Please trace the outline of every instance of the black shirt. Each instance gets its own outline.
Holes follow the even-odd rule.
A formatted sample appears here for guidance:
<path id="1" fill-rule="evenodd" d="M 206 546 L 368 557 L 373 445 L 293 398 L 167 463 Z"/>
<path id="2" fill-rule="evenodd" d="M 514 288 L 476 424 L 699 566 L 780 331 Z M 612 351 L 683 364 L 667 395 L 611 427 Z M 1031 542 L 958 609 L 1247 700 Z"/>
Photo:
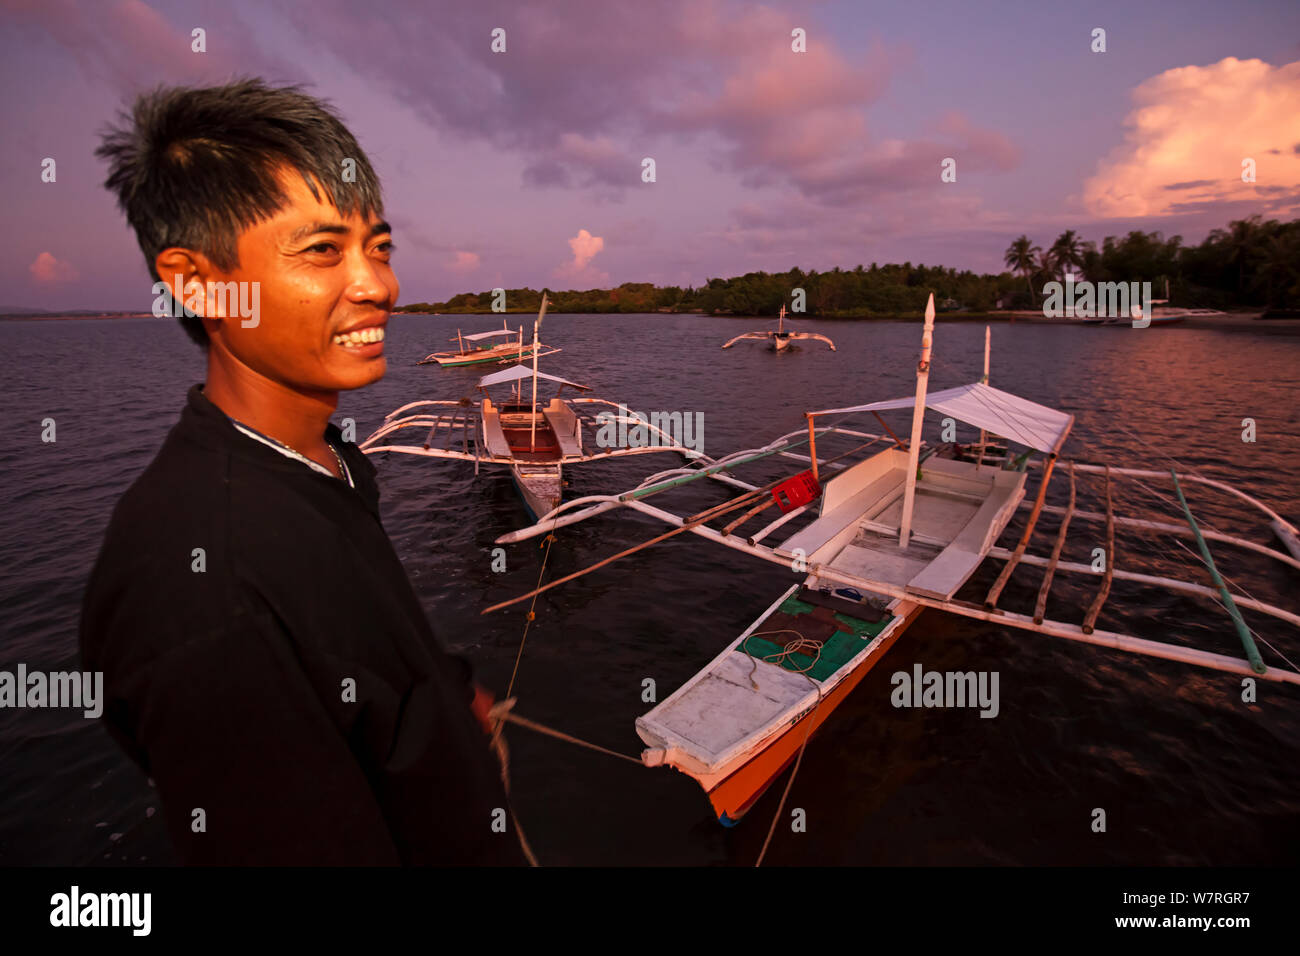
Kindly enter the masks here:
<path id="1" fill-rule="evenodd" d="M 347 462 L 355 489 L 240 433 L 197 385 L 156 458 L 118 503 L 88 585 L 80 624 L 84 667 L 104 671 L 105 720 L 111 733 L 157 785 L 170 836 L 186 863 L 315 864 L 523 863 L 495 758 L 470 706 L 469 664 L 442 651 L 380 521 L 374 466 L 330 423 L 325 435 Z"/>

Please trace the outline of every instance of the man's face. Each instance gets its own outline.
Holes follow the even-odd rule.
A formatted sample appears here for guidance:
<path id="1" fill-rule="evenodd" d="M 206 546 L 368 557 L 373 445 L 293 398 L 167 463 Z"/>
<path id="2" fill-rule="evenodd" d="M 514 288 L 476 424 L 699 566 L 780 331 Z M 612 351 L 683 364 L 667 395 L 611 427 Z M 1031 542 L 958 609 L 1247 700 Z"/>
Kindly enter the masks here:
<path id="1" fill-rule="evenodd" d="M 381 379 L 387 369 L 382 336 L 400 289 L 389 260 L 392 248 L 390 226 L 373 215 L 365 221 L 356 212 L 345 219 L 333 205 L 315 198 L 297 171 L 287 171 L 280 179 L 288 200 L 279 213 L 245 230 L 237 240 L 239 267 L 217 280 L 260 283 L 258 323 L 228 313 L 220 322 L 206 322 L 213 349 L 221 349 L 259 375 L 298 392 L 334 392 L 362 387 Z"/>

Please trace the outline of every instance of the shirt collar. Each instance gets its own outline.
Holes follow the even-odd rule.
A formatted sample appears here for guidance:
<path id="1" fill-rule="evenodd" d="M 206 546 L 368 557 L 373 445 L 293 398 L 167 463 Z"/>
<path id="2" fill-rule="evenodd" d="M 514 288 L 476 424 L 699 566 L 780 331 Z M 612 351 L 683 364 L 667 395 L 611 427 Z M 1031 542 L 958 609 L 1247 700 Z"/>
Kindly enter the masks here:
<path id="1" fill-rule="evenodd" d="M 228 416 L 207 397 L 200 382 L 189 389 L 186 406 L 182 412 L 180 426 L 186 437 L 206 447 L 226 453 L 250 464 L 289 475 L 305 475 L 301 462 L 239 431 Z M 375 477 L 376 471 L 369 458 L 352 443 L 344 440 L 341 431 L 335 423 L 328 422 L 325 431 L 326 440 L 341 454 L 352 480 L 352 487 L 370 512 L 379 517 L 379 491 Z M 330 473 L 329 479 L 341 492 L 350 493 L 348 486 Z"/>

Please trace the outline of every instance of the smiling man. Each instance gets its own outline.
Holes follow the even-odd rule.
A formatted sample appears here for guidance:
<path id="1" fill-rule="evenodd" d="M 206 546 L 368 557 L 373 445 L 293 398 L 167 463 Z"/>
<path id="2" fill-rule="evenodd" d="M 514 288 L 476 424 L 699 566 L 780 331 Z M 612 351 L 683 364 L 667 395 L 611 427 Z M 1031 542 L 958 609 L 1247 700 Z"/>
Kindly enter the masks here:
<path id="1" fill-rule="evenodd" d="M 399 291 L 377 177 L 352 135 L 327 107 L 297 90 L 244 81 L 220 88 L 160 90 L 140 98 L 123 127 L 108 134 L 97 153 L 111 164 L 107 187 L 117 194 L 155 280 L 184 295 L 189 313 L 179 321 L 206 353 L 206 383 L 194 386 L 161 451 L 116 507 L 87 589 L 80 628 L 85 666 L 105 675 L 105 722 L 127 752 L 157 784 L 169 833 L 185 863 L 452 864 L 523 862 L 518 841 L 499 824 L 510 815 L 486 732 L 486 694 L 471 683 L 467 663 L 442 651 L 380 521 L 374 468 L 331 422 L 340 391 L 365 387 L 385 375 L 385 326 Z M 252 316 L 230 303 L 256 303 Z"/>

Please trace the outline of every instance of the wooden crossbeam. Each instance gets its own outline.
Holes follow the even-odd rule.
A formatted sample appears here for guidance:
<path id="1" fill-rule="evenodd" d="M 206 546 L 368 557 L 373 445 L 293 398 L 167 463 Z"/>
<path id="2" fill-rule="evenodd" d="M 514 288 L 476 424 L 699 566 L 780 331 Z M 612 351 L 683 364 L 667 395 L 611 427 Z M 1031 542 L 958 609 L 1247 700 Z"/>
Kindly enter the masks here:
<path id="1" fill-rule="evenodd" d="M 1105 570 L 1101 587 L 1088 610 L 1081 628 L 1084 634 L 1092 634 L 1099 614 L 1110 592 L 1115 564 L 1114 541 L 1114 530 L 1115 526 L 1112 500 L 1110 470 L 1108 464 L 1105 469 L 1106 535 L 1106 559 Z"/>
<path id="2" fill-rule="evenodd" d="M 461 411 L 454 411 L 450 417 L 446 427 L 447 431 L 444 446 L 445 451 L 452 451 L 456 429 L 460 426 L 462 415 Z"/>
<path id="3" fill-rule="evenodd" d="M 988 611 L 996 608 L 997 601 L 1024 553 L 1030 540 L 1043 507 L 1049 482 L 1054 470 L 1057 455 L 1053 454 L 1047 464 L 1040 485 L 1038 495 L 1019 543 L 986 597 L 983 604 Z"/>
<path id="4" fill-rule="evenodd" d="M 737 510 L 775 487 L 786 479 L 782 477 L 761 488 L 754 489 L 688 518 L 680 525 L 665 533 L 649 539 L 589 566 L 536 588 L 527 593 L 484 609 L 480 613 L 484 615 L 520 602 L 605 566 L 621 558 L 644 549 L 656 543 L 691 530 L 710 519 Z"/>
<path id="5" fill-rule="evenodd" d="M 1074 512 L 1076 499 L 1076 485 L 1073 460 L 1069 465 L 1070 490 L 1068 503 L 1037 599 L 1033 618 L 1035 624 L 1041 624 L 1044 619 L 1047 598 L 1066 538 L 1069 525 Z"/>
<path id="6" fill-rule="evenodd" d="M 905 450 L 908 446 L 892 431 L 879 414 L 873 411 L 872 414 L 885 430 L 889 436 L 893 439 L 898 447 Z"/>
<path id="7" fill-rule="evenodd" d="M 442 421 L 443 415 L 439 414 L 435 420 L 423 444 L 424 450 L 429 450 L 441 421 Z"/>

